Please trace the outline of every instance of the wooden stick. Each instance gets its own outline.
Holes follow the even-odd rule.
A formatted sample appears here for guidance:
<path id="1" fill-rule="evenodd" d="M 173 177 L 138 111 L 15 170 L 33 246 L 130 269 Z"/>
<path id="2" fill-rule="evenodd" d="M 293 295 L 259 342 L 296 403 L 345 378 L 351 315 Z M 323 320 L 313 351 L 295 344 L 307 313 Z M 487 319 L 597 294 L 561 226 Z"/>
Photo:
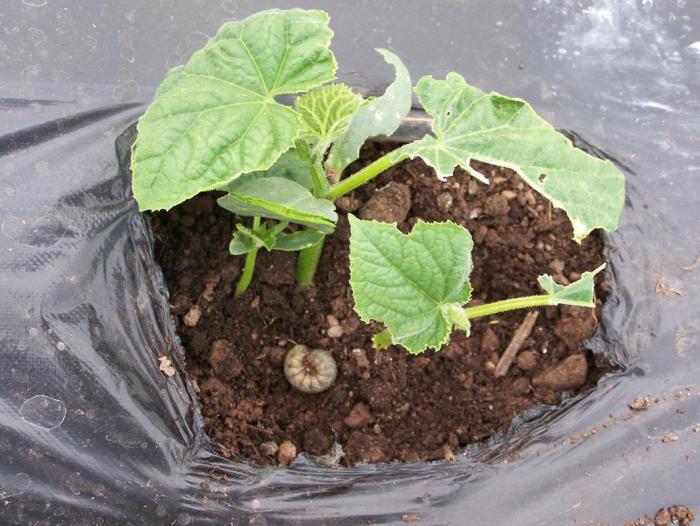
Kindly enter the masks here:
<path id="1" fill-rule="evenodd" d="M 499 377 L 503 376 L 507 373 L 519 350 L 532 331 L 540 312 L 534 309 L 533 311 L 528 312 L 524 320 L 517 329 L 514 334 L 504 353 L 501 357 L 494 371 L 494 376 Z"/>

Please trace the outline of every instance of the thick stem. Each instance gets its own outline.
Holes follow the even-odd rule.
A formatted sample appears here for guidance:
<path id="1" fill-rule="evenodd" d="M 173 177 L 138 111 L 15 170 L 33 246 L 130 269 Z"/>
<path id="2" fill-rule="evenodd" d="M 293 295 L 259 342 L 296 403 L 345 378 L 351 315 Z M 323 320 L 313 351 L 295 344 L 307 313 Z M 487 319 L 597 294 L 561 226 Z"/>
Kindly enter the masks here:
<path id="1" fill-rule="evenodd" d="M 234 297 L 240 297 L 248 288 L 251 282 L 254 272 L 257 255 L 259 249 L 255 248 L 246 254 L 246 257 L 242 274 L 236 285 L 234 293 Z M 253 220 L 253 230 L 260 228 L 260 217 L 256 216 Z"/>
<path id="2" fill-rule="evenodd" d="M 405 155 L 396 155 L 395 152 L 391 152 L 376 160 L 361 170 L 331 186 L 326 195 L 328 199 L 333 200 L 350 192 L 383 172 L 407 158 Z"/>
<path id="3" fill-rule="evenodd" d="M 324 246 L 325 236 L 321 240 L 314 245 L 300 251 L 295 270 L 295 275 L 298 283 L 303 286 L 309 286 L 313 280 Z"/>
<path id="4" fill-rule="evenodd" d="M 467 318 L 472 319 L 513 310 L 534 307 L 551 305 L 552 297 L 550 294 L 540 295 L 528 296 L 503 300 L 491 303 L 464 308 Z"/>

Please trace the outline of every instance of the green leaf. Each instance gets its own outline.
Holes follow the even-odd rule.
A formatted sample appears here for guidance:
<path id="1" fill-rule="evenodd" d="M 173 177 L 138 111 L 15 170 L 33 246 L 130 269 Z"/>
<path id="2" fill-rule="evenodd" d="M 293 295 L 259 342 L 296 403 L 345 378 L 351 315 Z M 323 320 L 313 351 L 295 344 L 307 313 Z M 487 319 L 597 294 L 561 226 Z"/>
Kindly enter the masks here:
<path id="1" fill-rule="evenodd" d="M 390 331 L 388 329 L 384 329 L 384 330 L 376 334 L 372 338 L 372 347 L 376 350 L 383 350 L 387 348 L 393 344 L 393 338 Z"/>
<path id="2" fill-rule="evenodd" d="M 303 127 L 302 136 L 311 143 L 320 145 L 319 153 L 323 153 L 329 144 L 346 129 L 351 118 L 362 104 L 363 100 L 361 96 L 354 93 L 346 84 L 338 83 L 321 87 L 298 97 L 295 103 L 295 108 L 298 113 Z"/>
<path id="3" fill-rule="evenodd" d="M 306 188 L 311 189 L 313 185 L 308 162 L 302 159 L 296 149 L 291 149 L 286 152 L 276 161 L 274 165 L 267 170 L 263 170 L 244 174 L 241 175 L 233 181 L 222 186 L 218 189 L 225 191 L 231 191 L 240 186 L 243 182 L 254 179 L 269 177 L 275 177 L 284 178 L 293 181 Z"/>
<path id="4" fill-rule="evenodd" d="M 299 251 L 303 249 L 308 248 L 316 244 L 323 238 L 324 234 L 320 231 L 309 229 L 305 229 L 300 231 L 281 235 L 277 238 L 277 242 L 275 246 L 275 250 L 288 251 Z"/>
<path id="5" fill-rule="evenodd" d="M 408 71 L 398 56 L 384 49 L 376 49 L 395 70 L 395 79 L 392 84 L 387 87 L 384 94 L 367 105 L 360 108 L 352 118 L 347 130 L 334 142 L 325 165 L 339 174 L 352 162 L 358 158 L 360 149 L 367 139 L 373 137 L 381 135 L 389 136 L 394 133 L 411 109 L 412 87 L 410 76 Z"/>
<path id="6" fill-rule="evenodd" d="M 254 249 L 259 248 L 254 241 L 252 237 L 245 233 L 239 231 L 234 233 L 233 237 L 229 245 L 229 252 L 233 255 L 239 255 L 246 254 Z"/>
<path id="7" fill-rule="evenodd" d="M 432 126 L 435 136 L 428 135 L 395 151 L 394 156 L 421 157 L 436 170 L 440 179 L 452 175 L 456 166 L 460 166 L 476 177 L 486 182 L 485 178 L 469 165 L 473 159 L 513 169 L 533 188 L 552 201 L 555 206 L 565 210 L 573 225 L 575 240 L 580 241 L 592 230 L 599 227 L 609 230 L 616 229 L 624 201 L 624 177 L 611 162 L 593 157 L 574 147 L 571 142 L 535 113 L 524 100 L 510 98 L 494 93 L 487 94 L 467 84 L 461 76 L 450 72 L 444 80 L 435 80 L 431 77 L 423 77 L 416 86 L 416 92 L 423 107 L 434 119 Z"/>
<path id="8" fill-rule="evenodd" d="M 561 304 L 595 308 L 594 295 L 594 284 L 593 277 L 605 268 L 605 263 L 591 272 L 584 272 L 580 279 L 566 286 L 557 284 L 550 275 L 542 275 L 538 277 L 538 283 L 546 292 L 552 296 L 550 302 L 551 306 Z"/>
<path id="9" fill-rule="evenodd" d="M 355 309 L 363 321 L 380 320 L 389 330 L 395 343 L 400 344 L 413 353 L 420 353 L 429 347 L 438 349 L 447 341 L 456 320 L 465 328 L 464 319 L 455 320 L 454 309 L 463 305 L 470 299 L 471 289 L 468 279 L 471 268 L 472 238 L 467 230 L 451 222 L 439 223 L 418 222 L 411 233 L 404 235 L 394 225 L 358 219 L 349 214 L 351 230 L 350 247 L 351 284 L 355 301 Z"/>
<path id="10" fill-rule="evenodd" d="M 268 169 L 293 143 L 301 127 L 296 111 L 275 101 L 277 95 L 304 92 L 335 78 L 336 61 L 328 47 L 332 34 L 328 26 L 328 15 L 321 11 L 292 9 L 264 11 L 240 21 L 224 24 L 211 41 L 193 55 L 187 64 L 171 70 L 158 91 L 156 98 L 138 124 L 138 135 L 132 153 L 133 192 L 141 210 L 167 209 L 202 191 L 217 188 L 244 173 Z"/>
<path id="11" fill-rule="evenodd" d="M 315 198 L 307 189 L 295 182 L 284 178 L 276 177 L 262 177 L 243 180 L 233 188 L 228 188 L 230 193 L 216 200 L 220 206 L 238 215 L 251 217 L 260 216 L 281 221 L 288 221 L 304 225 L 325 232 L 333 231 L 337 218 L 334 204 L 329 200 Z"/>

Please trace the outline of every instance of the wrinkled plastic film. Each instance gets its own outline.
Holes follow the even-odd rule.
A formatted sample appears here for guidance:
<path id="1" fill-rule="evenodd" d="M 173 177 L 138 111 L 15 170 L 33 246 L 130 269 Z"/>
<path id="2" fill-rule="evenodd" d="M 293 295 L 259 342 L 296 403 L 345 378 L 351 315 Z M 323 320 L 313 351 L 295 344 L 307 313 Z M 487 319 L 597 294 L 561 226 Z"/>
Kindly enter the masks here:
<path id="1" fill-rule="evenodd" d="M 700 6 L 690 2 L 514 2 L 403 2 L 315 4 L 301 1 L 294 6 L 327 8 L 336 34 L 333 44 L 343 80 L 369 91 L 380 91 L 392 74 L 372 48 L 387 47 L 401 56 L 415 79 L 429 72 L 438 78 L 453 68 L 478 87 L 524 98 L 580 146 L 614 160 L 627 176 L 627 201 L 619 231 L 607 235 L 608 279 L 613 289 L 591 347 L 623 368 L 601 380 L 596 388 L 557 407 L 539 407 L 518 418 L 507 433 L 469 449 L 452 464 L 442 462 L 329 468 L 302 456 L 291 468 L 276 468 L 222 458 L 203 432 L 197 401 L 186 374 L 185 358 L 170 318 L 167 291 L 153 254 L 149 226 L 131 197 L 128 155 L 136 122 L 168 68 L 182 62 L 227 19 L 244 17 L 273 3 L 220 0 L 203 10 L 197 3 L 146 5 L 130 0 L 116 4 L 79 1 L 68 4 L 27 0 L 2 10 L 0 42 L 0 262 L 0 522 L 67 524 L 402 524 L 401 515 L 416 513 L 424 524 L 501 524 L 625 523 L 675 503 L 699 509 L 697 455 L 700 438 L 699 366 L 700 208 L 697 142 L 700 135 Z M 415 110 L 400 132 L 402 139 L 425 134 L 425 115 Z M 631 413 L 627 404 L 640 395 L 659 401 L 645 411 Z M 168 378 L 158 368 L 160 356 L 169 358 L 179 373 Z"/>

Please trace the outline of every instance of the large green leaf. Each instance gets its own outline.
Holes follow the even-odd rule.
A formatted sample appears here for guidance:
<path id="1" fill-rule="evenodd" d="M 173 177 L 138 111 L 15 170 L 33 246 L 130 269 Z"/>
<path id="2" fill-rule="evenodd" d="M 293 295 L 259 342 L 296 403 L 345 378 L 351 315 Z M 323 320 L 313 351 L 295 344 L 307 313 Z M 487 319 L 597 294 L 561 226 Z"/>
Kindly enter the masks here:
<path id="1" fill-rule="evenodd" d="M 288 179 L 295 182 L 308 189 L 312 188 L 313 184 L 308 163 L 300 157 L 296 149 L 291 149 L 280 156 L 273 166 L 266 170 L 247 173 L 241 175 L 233 181 L 218 188 L 219 190 L 228 191 L 236 188 L 245 181 L 255 179 L 267 177 L 276 177 Z"/>
<path id="2" fill-rule="evenodd" d="M 368 138 L 383 135 L 389 136 L 394 133 L 411 109 L 412 87 L 410 76 L 408 71 L 398 56 L 384 49 L 376 49 L 395 70 L 395 80 L 387 88 L 384 94 L 367 105 L 360 108 L 352 118 L 347 129 L 341 136 L 337 138 L 330 150 L 325 166 L 335 171 L 339 174 L 352 162 L 358 158 L 360 149 Z"/>
<path id="3" fill-rule="evenodd" d="M 542 275 L 538 277 L 538 284 L 551 296 L 550 305 L 557 305 L 561 304 L 578 306 L 591 308 L 595 307 L 594 294 L 594 276 L 605 268 L 605 263 L 591 272 L 584 272 L 579 280 L 565 286 L 556 283 L 550 275 Z"/>
<path id="4" fill-rule="evenodd" d="M 419 353 L 429 347 L 438 349 L 447 341 L 454 326 L 468 331 L 468 324 L 461 308 L 470 298 L 471 288 L 468 279 L 471 268 L 472 238 L 467 230 L 453 223 L 427 223 L 419 221 L 408 235 L 402 234 L 394 225 L 358 219 L 349 215 L 351 229 L 350 254 L 351 284 L 357 312 L 363 321 L 377 320 L 385 324 L 391 334 L 393 342 L 402 345 L 412 353 Z"/>
<path id="5" fill-rule="evenodd" d="M 354 93 L 347 85 L 339 83 L 323 86 L 298 97 L 295 102 L 295 106 L 303 126 L 302 136 L 311 143 L 318 146 L 319 154 L 323 153 L 329 144 L 346 129 L 351 118 L 362 104 L 362 97 Z"/>
<path id="6" fill-rule="evenodd" d="M 444 80 L 436 80 L 431 77 L 423 77 L 416 86 L 416 92 L 423 107 L 434 119 L 432 127 L 435 136 L 428 135 L 397 150 L 395 156 L 421 157 L 436 170 L 440 178 L 451 176 L 456 166 L 461 166 L 479 179 L 486 179 L 469 165 L 473 159 L 513 169 L 533 188 L 552 201 L 555 206 L 565 210 L 574 227 L 574 238 L 579 241 L 595 228 L 616 229 L 624 201 L 624 177 L 611 162 L 593 157 L 574 147 L 571 142 L 535 113 L 524 100 L 510 98 L 494 93 L 487 94 L 467 84 L 461 76 L 451 72 Z"/>
<path id="7" fill-rule="evenodd" d="M 288 179 L 277 177 L 259 177 L 245 180 L 235 186 L 229 185 L 229 193 L 217 200 L 218 204 L 224 208 L 241 216 L 246 216 L 250 217 L 259 216 L 277 220 L 298 223 L 325 232 L 332 231 L 337 220 L 334 204 L 330 200 L 316 198 L 305 188 L 297 183 Z"/>
<path id="8" fill-rule="evenodd" d="M 205 47 L 194 54 L 186 65 L 171 70 L 158 91 L 156 98 L 138 124 L 138 134 L 132 155 L 133 191 L 141 209 L 167 209 L 202 191 L 219 187 L 244 173 L 267 169 L 292 145 L 300 130 L 300 123 L 296 111 L 275 101 L 275 97 L 282 94 L 304 92 L 334 78 L 337 63 L 328 47 L 332 34 L 328 26 L 328 15 L 322 11 L 293 9 L 263 11 L 244 20 L 225 24 Z"/>

